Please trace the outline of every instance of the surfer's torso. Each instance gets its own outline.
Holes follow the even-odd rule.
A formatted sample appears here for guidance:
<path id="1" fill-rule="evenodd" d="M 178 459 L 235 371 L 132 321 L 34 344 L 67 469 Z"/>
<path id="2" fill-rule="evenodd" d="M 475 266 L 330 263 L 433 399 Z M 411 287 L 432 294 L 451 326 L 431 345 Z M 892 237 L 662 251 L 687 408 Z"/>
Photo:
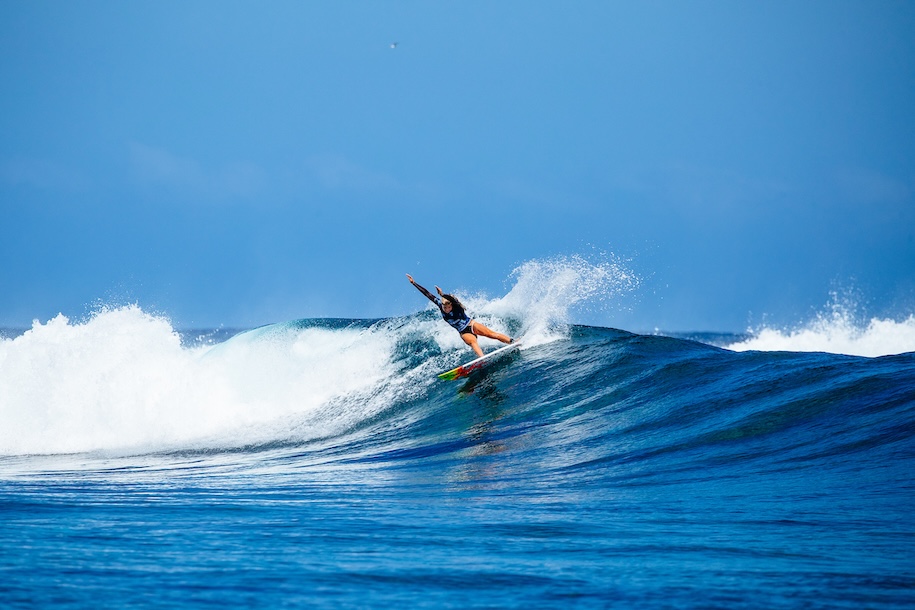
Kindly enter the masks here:
<path id="1" fill-rule="evenodd" d="M 443 318 L 446 322 L 460 333 L 468 332 L 472 332 L 470 325 L 472 320 L 466 313 L 462 307 L 458 307 L 456 303 L 452 303 L 452 308 L 451 312 L 445 312 L 442 306 L 442 301 L 438 297 L 434 297 L 434 301 L 441 313 Z"/>

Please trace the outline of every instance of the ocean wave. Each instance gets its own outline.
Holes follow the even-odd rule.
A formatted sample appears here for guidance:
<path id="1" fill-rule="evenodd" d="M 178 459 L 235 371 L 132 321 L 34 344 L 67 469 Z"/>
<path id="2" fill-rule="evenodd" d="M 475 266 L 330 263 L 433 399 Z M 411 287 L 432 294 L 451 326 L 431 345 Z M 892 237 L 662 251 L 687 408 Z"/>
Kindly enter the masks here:
<path id="1" fill-rule="evenodd" d="M 468 354 L 462 340 L 429 310 L 411 316 L 379 321 L 291 321 L 244 332 L 216 345 L 194 340 L 188 347 L 166 317 L 151 315 L 136 305 L 98 310 L 88 320 L 72 322 L 62 314 L 43 324 L 36 321 L 31 329 L 12 339 L 0 339 L 0 454 L 69 453 L 105 450 L 166 450 L 170 448 L 246 446 L 291 439 L 297 442 L 335 434 L 423 391 L 435 381 L 435 373 L 457 365 Z M 529 346 L 556 340 L 567 330 L 568 309 L 589 296 L 613 290 L 628 277 L 619 264 L 593 264 L 574 258 L 527 263 L 515 271 L 515 285 L 505 297 L 493 300 L 472 296 L 466 301 L 478 318 L 495 330 L 523 336 Z"/>
<path id="2" fill-rule="evenodd" d="M 832 303 L 825 312 L 818 313 L 813 320 L 794 329 L 786 329 L 765 327 L 748 331 L 749 338 L 726 346 L 729 350 L 740 351 L 754 350 L 763 351 L 819 352 L 871 357 L 915 352 L 915 313 L 899 319 L 878 318 L 874 317 L 862 322 L 855 313 L 855 305 L 839 300 L 834 295 Z"/>
<path id="3" fill-rule="evenodd" d="M 489 327 L 523 338 L 524 348 L 499 366 L 463 382 L 441 382 L 435 375 L 471 358 L 468 348 L 431 308 L 403 317 L 375 320 L 296 320 L 244 331 L 222 342 L 184 341 L 168 320 L 133 306 L 103 309 L 79 323 L 60 315 L 11 339 L 0 339 L 0 455 L 121 455 L 245 453 L 299 467 L 304 455 L 323 463 L 369 464 L 443 459 L 463 452 L 507 450 L 541 465 L 545 477 L 577 472 L 630 479 L 703 467 L 758 460 L 765 469 L 785 461 L 800 464 L 844 446 L 848 452 L 910 438 L 915 400 L 915 362 L 912 354 L 876 359 L 821 353 L 776 353 L 752 346 L 762 335 L 726 350 L 696 341 L 569 324 L 570 307 L 627 288 L 633 280 L 622 267 L 556 260 L 519 267 L 512 291 L 497 300 L 471 295 L 466 303 Z M 884 350 L 886 336 L 913 323 L 908 321 L 873 331 Z"/>

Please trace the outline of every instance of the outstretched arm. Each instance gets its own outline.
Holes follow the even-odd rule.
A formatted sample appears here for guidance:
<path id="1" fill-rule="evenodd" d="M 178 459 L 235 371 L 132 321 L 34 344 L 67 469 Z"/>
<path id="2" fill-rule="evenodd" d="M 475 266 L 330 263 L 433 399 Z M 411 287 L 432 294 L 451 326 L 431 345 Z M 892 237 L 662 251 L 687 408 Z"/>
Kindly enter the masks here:
<path id="1" fill-rule="evenodd" d="M 409 274 L 406 275 L 412 285 L 415 287 L 424 295 L 431 301 L 438 305 L 438 300 L 430 292 L 420 285 L 414 281 L 413 277 Z"/>

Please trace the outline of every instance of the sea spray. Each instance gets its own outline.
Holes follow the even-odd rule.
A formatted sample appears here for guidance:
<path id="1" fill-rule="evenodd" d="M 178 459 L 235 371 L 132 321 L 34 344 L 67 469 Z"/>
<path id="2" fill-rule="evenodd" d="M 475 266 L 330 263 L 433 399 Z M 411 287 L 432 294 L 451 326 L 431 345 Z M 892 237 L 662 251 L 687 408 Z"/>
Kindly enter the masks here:
<path id="1" fill-rule="evenodd" d="M 823 352 L 848 355 L 872 357 L 915 352 L 915 314 L 897 320 L 874 317 L 866 320 L 856 313 L 857 308 L 854 302 L 844 299 L 833 293 L 826 311 L 818 312 L 812 320 L 794 329 L 781 329 L 766 327 L 748 330 L 750 339 L 727 345 L 727 349 L 738 351 L 762 351 Z"/>
<path id="2" fill-rule="evenodd" d="M 602 256 L 600 261 L 592 262 L 578 255 L 528 261 L 515 268 L 511 275 L 515 282 L 508 294 L 487 304 L 481 311 L 501 317 L 520 320 L 520 333 L 530 345 L 549 341 L 566 336 L 575 309 L 582 306 L 599 307 L 611 303 L 622 294 L 636 288 L 640 282 L 639 278 L 620 261 L 609 255 Z"/>
<path id="3" fill-rule="evenodd" d="M 507 294 L 501 297 L 491 298 L 485 294 L 462 291 L 455 291 L 470 315 L 494 330 L 518 338 L 523 338 L 526 348 L 566 337 L 578 309 L 598 309 L 616 305 L 620 296 L 637 288 L 640 283 L 639 277 L 625 266 L 624 262 L 605 252 L 593 260 L 577 255 L 531 260 L 523 263 L 514 269 L 508 277 L 512 284 Z M 433 335 L 441 350 L 466 349 L 466 345 L 454 331 L 444 324 L 424 328 L 424 332 Z M 491 345 L 488 339 L 482 339 L 484 350 Z M 428 305 L 427 310 L 437 312 L 434 306 Z"/>

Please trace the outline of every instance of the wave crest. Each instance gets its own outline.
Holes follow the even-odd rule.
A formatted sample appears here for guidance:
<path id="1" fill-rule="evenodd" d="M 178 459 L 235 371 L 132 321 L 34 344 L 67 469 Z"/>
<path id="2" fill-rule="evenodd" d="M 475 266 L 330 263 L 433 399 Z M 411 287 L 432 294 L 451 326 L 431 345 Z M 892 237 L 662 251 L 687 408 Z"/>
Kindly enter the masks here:
<path id="1" fill-rule="evenodd" d="M 872 318 L 865 322 L 857 321 L 854 304 L 841 301 L 834 295 L 828 312 L 821 312 L 809 323 L 799 328 L 790 330 L 769 328 L 748 331 L 752 336 L 746 340 L 729 345 L 725 348 L 735 351 L 771 351 L 822 352 L 857 356 L 874 357 L 915 352 L 915 314 L 899 320 Z"/>

